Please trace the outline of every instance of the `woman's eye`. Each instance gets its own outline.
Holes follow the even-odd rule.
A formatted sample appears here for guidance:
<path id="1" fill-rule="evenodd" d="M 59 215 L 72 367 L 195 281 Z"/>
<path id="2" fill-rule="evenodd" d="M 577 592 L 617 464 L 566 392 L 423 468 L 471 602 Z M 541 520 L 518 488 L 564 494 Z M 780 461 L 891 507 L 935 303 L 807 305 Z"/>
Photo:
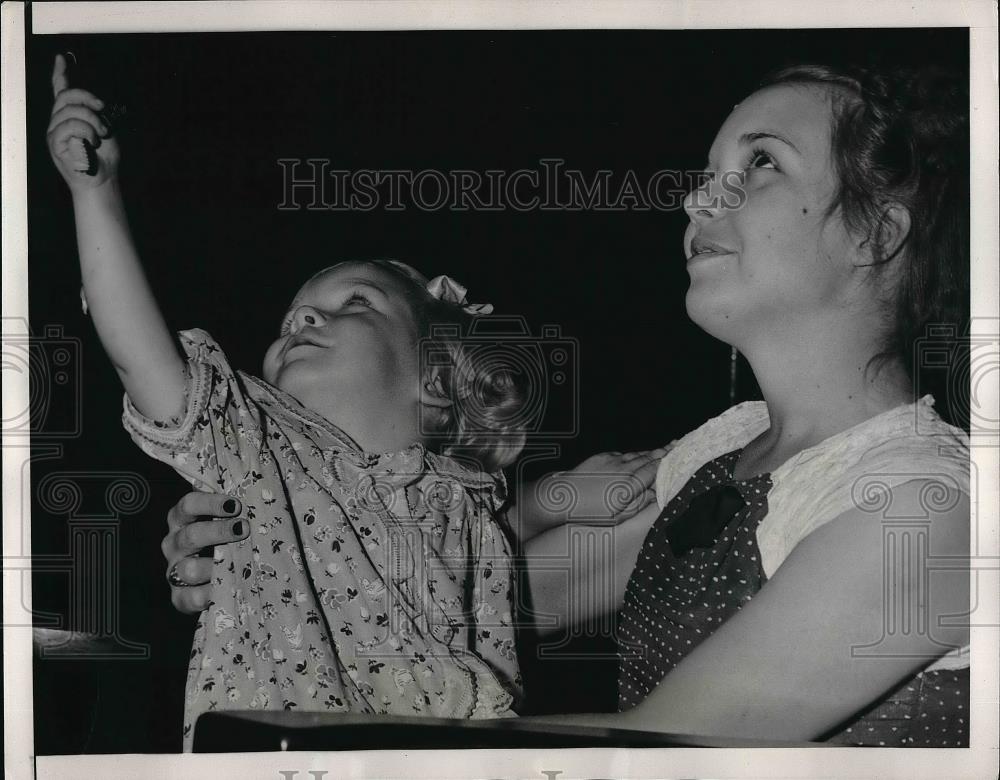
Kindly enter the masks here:
<path id="1" fill-rule="evenodd" d="M 748 168 L 772 168 L 776 167 L 773 159 L 770 154 L 765 151 L 759 149 L 751 150 Z"/>

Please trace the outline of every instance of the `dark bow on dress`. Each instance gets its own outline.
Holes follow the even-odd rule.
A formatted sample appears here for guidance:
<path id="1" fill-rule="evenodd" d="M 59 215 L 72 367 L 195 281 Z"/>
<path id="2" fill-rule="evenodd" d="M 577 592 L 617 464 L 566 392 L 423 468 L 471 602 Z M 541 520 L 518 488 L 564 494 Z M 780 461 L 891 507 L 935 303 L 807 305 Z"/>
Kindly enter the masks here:
<path id="1" fill-rule="evenodd" d="M 673 555 L 678 558 L 694 548 L 711 548 L 722 531 L 737 513 L 744 507 L 745 503 L 739 491 L 733 485 L 717 485 L 694 498 L 686 509 L 666 524 L 665 531 Z"/>

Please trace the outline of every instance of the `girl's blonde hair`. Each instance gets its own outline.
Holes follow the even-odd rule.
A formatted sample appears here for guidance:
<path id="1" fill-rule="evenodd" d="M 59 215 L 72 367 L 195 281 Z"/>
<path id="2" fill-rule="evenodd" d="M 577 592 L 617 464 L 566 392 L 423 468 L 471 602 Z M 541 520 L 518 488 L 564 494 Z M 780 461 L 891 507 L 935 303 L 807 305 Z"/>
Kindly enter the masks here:
<path id="1" fill-rule="evenodd" d="M 462 305 L 438 299 L 427 292 L 428 280 L 411 266 L 391 259 L 370 259 L 356 262 L 373 265 L 392 274 L 401 281 L 416 321 L 422 380 L 429 391 L 452 402 L 447 408 L 422 407 L 420 429 L 430 450 L 462 460 L 472 460 L 486 472 L 495 472 L 513 463 L 523 449 L 531 422 L 529 410 L 531 376 L 538 376 L 538 370 L 526 370 L 525 359 L 532 359 L 528 351 L 504 348 L 502 337 L 473 338 L 473 325 L 477 317 L 464 310 Z"/>

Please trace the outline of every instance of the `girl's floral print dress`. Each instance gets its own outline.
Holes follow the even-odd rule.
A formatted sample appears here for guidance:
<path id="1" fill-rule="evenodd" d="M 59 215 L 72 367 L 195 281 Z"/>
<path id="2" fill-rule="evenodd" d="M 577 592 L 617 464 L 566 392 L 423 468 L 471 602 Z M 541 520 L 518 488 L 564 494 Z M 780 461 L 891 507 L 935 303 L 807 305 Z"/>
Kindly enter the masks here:
<path id="1" fill-rule="evenodd" d="M 146 419 L 125 399 L 124 427 L 146 453 L 171 465 L 198 489 L 224 492 L 240 498 L 251 535 L 243 541 L 216 547 L 210 606 L 201 613 L 195 634 L 187 681 L 184 732 L 184 751 L 191 751 L 194 721 L 202 712 L 226 709 L 282 709 L 466 718 L 510 717 L 521 683 L 515 652 L 512 613 L 513 574 L 509 544 L 496 519 L 506 494 L 502 475 L 488 475 L 416 445 L 400 453 L 366 454 L 343 432 L 267 382 L 231 369 L 219 345 L 205 331 L 193 330 L 179 334 L 188 359 L 188 396 L 183 417 L 164 423 Z"/>

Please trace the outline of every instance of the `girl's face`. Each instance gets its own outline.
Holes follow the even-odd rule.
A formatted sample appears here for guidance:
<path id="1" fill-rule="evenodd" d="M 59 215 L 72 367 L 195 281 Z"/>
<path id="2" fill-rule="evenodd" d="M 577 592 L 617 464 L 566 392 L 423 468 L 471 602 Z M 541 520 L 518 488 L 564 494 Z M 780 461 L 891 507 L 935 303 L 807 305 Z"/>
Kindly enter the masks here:
<path id="1" fill-rule="evenodd" d="M 334 267 L 308 282 L 300 292 L 286 318 L 281 335 L 269 348 L 264 359 L 263 378 L 294 397 L 305 406 L 329 417 L 339 410 L 385 410 L 387 415 L 407 409 L 419 396 L 418 353 L 418 327 L 401 281 L 393 274 L 369 263 L 348 263 Z"/>
<path id="2" fill-rule="evenodd" d="M 739 347 L 759 334 L 792 333 L 805 322 L 820 322 L 822 312 L 841 308 L 855 295 L 861 275 L 855 267 L 856 247 L 837 214 L 825 219 L 824 212 L 836 192 L 837 180 L 831 157 L 832 113 L 828 90 L 819 87 L 779 85 L 756 92 L 735 108 L 720 130 L 710 151 L 708 170 L 716 175 L 714 181 L 689 194 L 684 204 L 690 218 L 684 241 L 690 284 L 685 303 L 691 319 L 711 335 Z M 732 177 L 727 185 L 722 178 L 742 175 L 743 202 L 733 197 Z"/>

